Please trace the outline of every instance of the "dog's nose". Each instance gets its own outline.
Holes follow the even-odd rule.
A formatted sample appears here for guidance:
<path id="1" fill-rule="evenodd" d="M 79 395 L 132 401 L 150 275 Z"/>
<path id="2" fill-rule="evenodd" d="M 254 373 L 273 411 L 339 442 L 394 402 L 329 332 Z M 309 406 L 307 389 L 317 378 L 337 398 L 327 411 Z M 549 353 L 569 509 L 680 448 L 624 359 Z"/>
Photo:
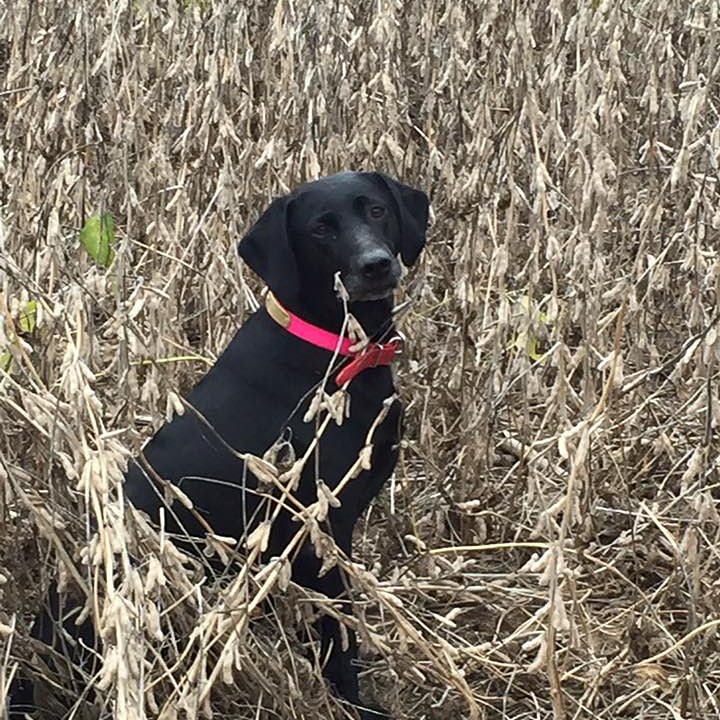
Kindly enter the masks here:
<path id="1" fill-rule="evenodd" d="M 387 252 L 380 250 L 376 250 L 368 253 L 361 258 L 360 263 L 360 271 L 365 278 L 372 279 L 382 278 L 390 272 L 392 264 L 392 259 Z"/>

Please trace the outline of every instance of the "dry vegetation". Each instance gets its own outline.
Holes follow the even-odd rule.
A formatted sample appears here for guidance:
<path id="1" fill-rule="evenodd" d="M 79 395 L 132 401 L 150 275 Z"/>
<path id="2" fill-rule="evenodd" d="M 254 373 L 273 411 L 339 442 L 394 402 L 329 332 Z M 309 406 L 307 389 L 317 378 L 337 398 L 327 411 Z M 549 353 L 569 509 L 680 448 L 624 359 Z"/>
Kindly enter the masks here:
<path id="1" fill-rule="evenodd" d="M 720 718 L 720 462 L 718 458 L 720 230 L 720 6 L 716 0 L 477 2 L 230 2 L 226 0 L 61 2 L 0 0 L 0 605 L 0 663 L 5 679 L 26 652 L 28 620 L 52 571 L 90 597 L 106 643 L 96 684 L 104 718 L 198 717 L 210 707 L 219 718 L 331 718 L 333 705 L 304 655 L 293 621 L 309 617 L 308 593 L 253 565 L 206 583 L 116 499 L 122 465 L 220 351 L 258 300 L 258 282 L 235 260 L 234 245 L 271 196 L 309 178 L 347 168 L 379 168 L 430 191 L 436 218 L 423 262 L 409 277 L 403 297 L 413 301 L 401 324 L 411 342 L 397 373 L 408 409 L 407 444 L 394 481 L 360 524 L 353 575 L 364 658 L 363 688 L 402 718 Z M 114 217 L 117 256 L 108 268 L 94 262 L 79 241 L 80 228 L 99 212 Z M 269 589 L 274 603 L 257 603 Z"/>

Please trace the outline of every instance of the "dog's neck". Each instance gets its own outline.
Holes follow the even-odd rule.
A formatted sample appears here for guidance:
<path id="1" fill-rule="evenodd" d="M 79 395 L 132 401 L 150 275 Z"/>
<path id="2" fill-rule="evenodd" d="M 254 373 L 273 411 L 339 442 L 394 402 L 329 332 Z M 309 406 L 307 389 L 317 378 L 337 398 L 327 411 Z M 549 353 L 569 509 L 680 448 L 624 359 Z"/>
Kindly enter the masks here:
<path id="1" fill-rule="evenodd" d="M 332 300 L 315 297 L 310 292 L 309 296 L 283 302 L 286 308 L 307 322 L 334 333 L 340 333 L 345 317 L 344 304 L 334 296 Z M 354 316 L 370 339 L 380 341 L 389 337 L 393 334 L 392 312 L 393 302 L 391 297 L 386 299 L 360 302 L 349 302 L 347 308 L 349 313 Z"/>

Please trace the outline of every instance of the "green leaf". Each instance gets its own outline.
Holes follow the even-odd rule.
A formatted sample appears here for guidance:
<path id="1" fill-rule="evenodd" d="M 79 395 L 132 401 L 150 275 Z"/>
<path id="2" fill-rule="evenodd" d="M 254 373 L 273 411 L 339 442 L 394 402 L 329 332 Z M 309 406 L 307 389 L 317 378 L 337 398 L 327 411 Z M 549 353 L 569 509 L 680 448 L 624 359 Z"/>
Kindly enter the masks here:
<path id="1" fill-rule="evenodd" d="M 195 6 L 202 12 L 207 11 L 211 4 L 208 0 L 183 0 L 183 5 L 186 12 L 191 12 Z"/>
<path id="2" fill-rule="evenodd" d="M 114 223 L 111 213 L 104 213 L 99 216 L 93 216 L 88 219 L 80 232 L 80 241 L 92 258 L 100 265 L 107 267 L 113 262 L 115 255 L 114 247 L 115 243 Z"/>
<path id="3" fill-rule="evenodd" d="M 12 365 L 12 358 L 9 352 L 0 353 L 0 370 L 10 374 Z"/>
<path id="4" fill-rule="evenodd" d="M 537 338 L 533 337 L 529 337 L 527 343 L 526 349 L 529 356 L 533 361 L 538 361 L 543 357 L 543 353 L 538 350 L 538 342 Z"/>
<path id="5" fill-rule="evenodd" d="M 31 299 L 25 306 L 21 312 L 19 318 L 19 326 L 21 331 L 25 333 L 31 333 L 34 329 L 36 325 L 37 315 L 37 301 Z"/>

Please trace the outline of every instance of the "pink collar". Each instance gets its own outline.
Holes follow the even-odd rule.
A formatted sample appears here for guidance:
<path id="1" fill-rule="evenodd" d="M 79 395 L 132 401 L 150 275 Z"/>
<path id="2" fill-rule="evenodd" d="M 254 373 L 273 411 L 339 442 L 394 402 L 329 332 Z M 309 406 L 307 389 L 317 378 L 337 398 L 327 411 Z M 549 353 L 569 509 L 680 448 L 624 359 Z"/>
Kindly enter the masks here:
<path id="1" fill-rule="evenodd" d="M 341 368 L 335 379 L 336 385 L 341 386 L 348 382 L 365 369 L 382 365 L 389 365 L 402 348 L 402 340 L 398 335 L 385 344 L 370 343 L 359 350 L 353 350 L 354 343 L 350 339 L 331 332 L 305 321 L 282 306 L 269 289 L 265 301 L 267 311 L 271 318 L 293 335 L 313 345 L 352 359 Z"/>

